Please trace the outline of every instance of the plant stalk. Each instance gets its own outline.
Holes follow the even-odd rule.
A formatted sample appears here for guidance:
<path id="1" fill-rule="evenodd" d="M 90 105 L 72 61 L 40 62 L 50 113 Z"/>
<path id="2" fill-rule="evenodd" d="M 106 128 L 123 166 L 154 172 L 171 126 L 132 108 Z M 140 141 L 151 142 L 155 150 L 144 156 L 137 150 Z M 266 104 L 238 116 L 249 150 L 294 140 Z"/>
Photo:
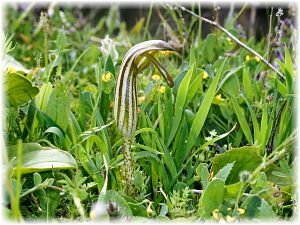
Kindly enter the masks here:
<path id="1" fill-rule="evenodd" d="M 131 150 L 131 144 L 132 144 L 131 140 L 127 138 L 123 138 L 123 142 L 122 149 L 124 157 L 124 161 L 123 176 L 125 181 L 124 192 L 129 196 L 133 196 L 136 192 L 134 184 L 134 162 Z"/>

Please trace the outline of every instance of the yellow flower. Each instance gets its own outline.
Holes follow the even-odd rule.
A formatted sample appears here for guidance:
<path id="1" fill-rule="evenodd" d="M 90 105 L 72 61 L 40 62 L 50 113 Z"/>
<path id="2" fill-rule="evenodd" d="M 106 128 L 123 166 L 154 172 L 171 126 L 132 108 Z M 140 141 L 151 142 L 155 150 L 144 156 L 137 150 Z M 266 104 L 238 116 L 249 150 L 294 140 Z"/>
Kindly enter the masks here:
<path id="1" fill-rule="evenodd" d="M 141 105 L 145 100 L 145 96 L 142 96 L 138 97 L 138 104 Z"/>
<path id="2" fill-rule="evenodd" d="M 207 79 L 209 75 L 208 74 L 206 71 L 203 71 L 202 74 L 202 79 Z"/>
<path id="3" fill-rule="evenodd" d="M 242 208 L 238 208 L 238 211 L 240 215 L 243 215 L 245 213 L 245 209 Z"/>
<path id="4" fill-rule="evenodd" d="M 225 101 L 224 97 L 223 99 L 221 94 L 220 94 L 218 95 L 216 95 L 214 99 L 214 103 L 218 105 L 222 102 Z"/>
<path id="5" fill-rule="evenodd" d="M 7 71 L 9 73 L 15 73 L 16 71 L 14 67 L 12 66 L 8 66 Z"/>
<path id="6" fill-rule="evenodd" d="M 219 209 L 215 209 L 214 211 L 213 209 L 212 215 L 215 220 L 219 221 L 220 219 Z"/>
<path id="7" fill-rule="evenodd" d="M 102 81 L 107 82 L 109 82 L 111 78 L 112 75 L 111 72 L 108 72 L 102 75 Z"/>
<path id="8" fill-rule="evenodd" d="M 245 58 L 246 61 L 248 62 L 250 60 L 250 56 L 248 54 Z"/>
<path id="9" fill-rule="evenodd" d="M 255 59 L 258 63 L 260 60 L 261 59 L 257 56 L 255 56 Z"/>
<path id="10" fill-rule="evenodd" d="M 226 221 L 230 223 L 234 222 L 236 218 L 234 217 L 232 217 L 228 215 L 227 214 Z"/>
<path id="11" fill-rule="evenodd" d="M 155 74 L 153 76 L 152 74 L 152 79 L 156 81 L 160 80 L 160 75 L 156 74 Z"/>
<path id="12" fill-rule="evenodd" d="M 137 111 L 138 111 L 139 114 L 141 112 L 141 108 L 139 106 Z"/>
<path id="13" fill-rule="evenodd" d="M 161 86 L 159 90 L 161 94 L 164 94 L 165 92 L 165 86 Z"/>

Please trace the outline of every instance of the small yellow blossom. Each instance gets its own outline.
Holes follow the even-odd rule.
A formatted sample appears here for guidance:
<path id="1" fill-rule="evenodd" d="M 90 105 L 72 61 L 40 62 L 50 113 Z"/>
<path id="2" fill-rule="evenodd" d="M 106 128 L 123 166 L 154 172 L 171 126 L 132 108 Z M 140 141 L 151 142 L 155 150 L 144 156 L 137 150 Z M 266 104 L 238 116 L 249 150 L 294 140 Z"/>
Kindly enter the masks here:
<path id="1" fill-rule="evenodd" d="M 224 97 L 223 99 L 221 94 L 217 94 L 219 95 L 216 95 L 214 99 L 214 103 L 218 105 L 222 102 L 225 101 Z"/>
<path id="2" fill-rule="evenodd" d="M 159 90 L 161 94 L 164 94 L 165 92 L 165 86 L 161 86 Z"/>
<path id="3" fill-rule="evenodd" d="M 111 72 L 108 72 L 102 75 L 102 81 L 107 82 L 109 82 L 111 78 L 112 75 Z"/>
<path id="4" fill-rule="evenodd" d="M 248 62 L 250 60 L 250 56 L 248 54 L 245 58 L 246 61 Z"/>
<path id="5" fill-rule="evenodd" d="M 220 219 L 219 209 L 215 209 L 214 211 L 213 209 L 212 215 L 215 220 L 219 221 Z"/>
<path id="6" fill-rule="evenodd" d="M 259 60 L 261 59 L 257 56 L 254 57 L 257 62 L 261 61 Z"/>
<path id="7" fill-rule="evenodd" d="M 9 73 L 15 73 L 16 71 L 14 67 L 12 66 L 8 66 L 7 71 Z"/>
<path id="8" fill-rule="evenodd" d="M 240 215 L 243 215 L 245 213 L 245 209 L 242 208 L 238 208 L 238 211 Z"/>
<path id="9" fill-rule="evenodd" d="M 233 210 L 229 207 L 226 209 L 229 211 Z"/>
<path id="10" fill-rule="evenodd" d="M 156 81 L 160 80 L 160 75 L 156 74 L 155 74 L 153 76 L 152 74 L 152 79 Z"/>
<path id="11" fill-rule="evenodd" d="M 206 71 L 203 71 L 202 74 L 202 79 L 207 79 L 209 75 L 208 74 Z"/>
<path id="12" fill-rule="evenodd" d="M 142 96 L 138 97 L 138 104 L 141 105 L 145 100 L 145 96 Z"/>
<path id="13" fill-rule="evenodd" d="M 141 112 L 141 108 L 139 106 L 137 112 L 140 113 Z"/>
<path id="14" fill-rule="evenodd" d="M 234 222 L 236 218 L 234 217 L 232 217 L 228 215 L 227 214 L 226 221 L 230 223 Z"/>

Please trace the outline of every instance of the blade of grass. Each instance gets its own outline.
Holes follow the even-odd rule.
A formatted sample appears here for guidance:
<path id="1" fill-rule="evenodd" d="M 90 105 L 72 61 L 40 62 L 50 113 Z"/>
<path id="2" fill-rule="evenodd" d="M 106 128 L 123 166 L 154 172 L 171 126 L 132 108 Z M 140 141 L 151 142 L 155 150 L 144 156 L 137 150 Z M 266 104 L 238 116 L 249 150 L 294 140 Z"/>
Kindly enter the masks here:
<path id="1" fill-rule="evenodd" d="M 195 63 L 193 63 L 183 79 L 178 89 L 177 96 L 175 104 L 175 114 L 173 120 L 172 129 L 169 138 L 168 137 L 167 147 L 169 146 L 174 138 L 179 126 L 182 116 L 183 113 L 186 100 L 186 97 L 188 93 L 188 90 L 191 78 L 195 71 Z"/>
<path id="2" fill-rule="evenodd" d="M 246 119 L 242 111 L 242 110 L 237 101 L 232 95 L 231 97 L 231 101 L 233 105 L 234 109 L 236 115 L 242 130 L 248 142 L 252 144 L 253 142 L 251 131 Z"/>
<path id="3" fill-rule="evenodd" d="M 251 105 L 253 102 L 253 97 L 251 81 L 249 74 L 248 68 L 247 70 L 244 66 L 243 73 L 243 83 L 244 91 L 249 102 Z"/>
<path id="4" fill-rule="evenodd" d="M 214 97 L 215 96 L 218 84 L 221 77 L 224 65 L 225 65 L 226 59 L 225 59 L 221 66 L 218 70 L 216 75 L 209 88 L 208 89 L 207 93 L 206 93 L 201 105 L 195 117 L 188 137 L 187 146 L 185 150 L 184 158 L 186 157 L 189 152 L 192 148 L 195 142 L 195 140 L 198 136 L 204 124 L 210 108 L 213 101 Z"/>
<path id="5" fill-rule="evenodd" d="M 254 144 L 255 142 L 259 143 L 260 134 L 260 130 L 259 125 L 257 120 L 256 115 L 252 107 L 248 101 L 248 99 L 244 96 L 243 96 L 246 103 L 251 116 L 251 120 L 253 125 L 254 135 Z"/>

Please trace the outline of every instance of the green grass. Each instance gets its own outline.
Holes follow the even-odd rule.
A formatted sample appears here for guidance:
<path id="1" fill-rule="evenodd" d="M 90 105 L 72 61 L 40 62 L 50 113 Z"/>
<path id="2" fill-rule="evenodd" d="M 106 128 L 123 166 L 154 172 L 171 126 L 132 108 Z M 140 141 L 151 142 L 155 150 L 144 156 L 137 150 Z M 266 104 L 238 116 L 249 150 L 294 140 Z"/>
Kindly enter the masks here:
<path id="1" fill-rule="evenodd" d="M 56 6 L 51 17 L 40 17 L 39 10 L 33 5 L 22 11 L 7 5 L 4 18 L 7 24 L 4 28 L 6 57 L 11 56 L 4 69 L 4 135 L 6 147 L 4 154 L 5 166 L 3 208 L 7 219 L 21 221 L 79 221 L 148 220 L 163 221 L 184 219 L 190 221 L 244 221 L 289 220 L 294 217 L 296 204 L 295 185 L 296 94 L 295 41 L 291 37 L 296 32 L 288 26 L 277 47 L 267 45 L 267 37 L 258 40 L 241 36 L 236 25 L 244 9 L 234 15 L 228 14 L 226 26 L 233 35 L 261 55 L 267 55 L 270 47 L 269 62 L 278 65 L 278 69 L 285 77 L 285 81 L 257 58 L 218 30 L 212 29 L 207 37 L 201 37 L 202 22 L 192 27 L 197 18 L 180 18 L 181 14 L 189 14 L 171 5 L 165 5 L 159 9 L 159 24 L 154 24 L 153 17 L 157 12 L 155 3 L 144 19 L 137 20 L 136 26 L 129 30 L 126 23 L 120 20 L 118 7 L 103 9 L 103 16 L 95 20 L 95 9 L 84 15 L 85 23 L 77 18 L 81 11 L 72 6 L 64 6 L 62 11 Z M 171 89 L 163 79 L 153 79 L 154 74 L 160 74 L 154 66 L 150 66 L 137 77 L 138 103 L 139 108 L 138 128 L 134 135 L 135 140 L 131 147 L 135 164 L 134 184 L 137 192 L 133 197 L 126 196 L 124 190 L 122 138 L 113 117 L 113 106 L 116 82 L 122 60 L 128 50 L 137 43 L 153 39 L 165 39 L 175 41 L 174 47 L 179 53 L 160 52 L 155 56 L 171 75 L 176 85 Z M 271 29 L 271 40 L 275 39 L 276 18 L 273 18 Z M 153 35 L 150 30 L 154 26 L 158 27 Z M 275 51 L 279 51 L 283 59 L 279 59 Z M 191 8 L 198 14 L 196 4 Z"/>

